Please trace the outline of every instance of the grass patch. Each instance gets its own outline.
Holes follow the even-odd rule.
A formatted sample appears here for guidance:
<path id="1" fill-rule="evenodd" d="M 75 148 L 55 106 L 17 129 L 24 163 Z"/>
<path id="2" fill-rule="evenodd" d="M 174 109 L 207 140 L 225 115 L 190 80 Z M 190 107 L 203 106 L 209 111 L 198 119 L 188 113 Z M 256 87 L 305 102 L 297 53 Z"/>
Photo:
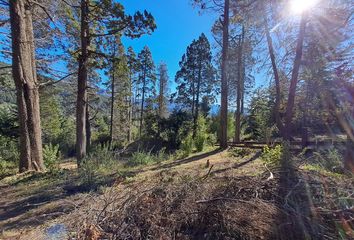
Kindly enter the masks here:
<path id="1" fill-rule="evenodd" d="M 230 148 L 229 152 L 228 153 L 230 157 L 233 157 L 238 158 L 238 157 L 242 158 L 251 154 L 252 152 L 252 150 L 247 148 Z"/>
<path id="2" fill-rule="evenodd" d="M 301 167 L 301 168 L 307 171 L 312 171 L 317 172 L 323 175 L 331 177 L 336 177 L 340 178 L 344 176 L 342 174 L 333 172 L 328 170 L 324 167 L 318 164 L 306 164 Z"/>

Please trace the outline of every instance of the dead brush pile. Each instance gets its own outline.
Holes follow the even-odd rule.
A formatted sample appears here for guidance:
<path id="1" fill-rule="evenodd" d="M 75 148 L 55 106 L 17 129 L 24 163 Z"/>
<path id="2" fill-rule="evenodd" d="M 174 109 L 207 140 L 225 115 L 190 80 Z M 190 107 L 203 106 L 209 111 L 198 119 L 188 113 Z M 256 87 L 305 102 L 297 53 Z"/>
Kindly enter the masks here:
<path id="1" fill-rule="evenodd" d="M 82 209 L 70 218 L 75 220 L 71 224 L 79 239 L 99 233 L 100 238 L 117 239 L 272 239 L 274 229 L 274 221 L 279 213 L 275 203 L 276 181 L 266 181 L 266 177 L 214 177 L 207 180 L 182 178 L 174 182 L 164 182 L 151 186 L 138 184 L 129 191 L 124 193 L 113 188 L 100 197 L 99 201 L 87 207 L 86 211 Z"/>
<path id="2" fill-rule="evenodd" d="M 89 204 L 84 208 L 80 208 L 69 216 L 68 223 L 77 239 L 224 239 L 350 239 L 350 226 L 353 230 L 353 209 L 342 203 L 349 203 L 353 189 L 347 183 L 354 183 L 350 180 L 344 181 L 343 190 L 339 190 L 337 183 L 330 179 L 325 181 L 315 174 L 300 173 L 294 180 L 289 175 L 285 181 L 281 172 L 274 172 L 274 179 L 267 181 L 268 172 L 258 176 L 216 176 L 212 174 L 206 179 L 193 179 L 187 176 L 181 176 L 160 181 L 156 180 L 161 174 L 156 174 L 155 181 L 120 184 L 106 190 L 104 194 L 93 197 Z M 350 194 L 340 197 L 344 192 Z"/>

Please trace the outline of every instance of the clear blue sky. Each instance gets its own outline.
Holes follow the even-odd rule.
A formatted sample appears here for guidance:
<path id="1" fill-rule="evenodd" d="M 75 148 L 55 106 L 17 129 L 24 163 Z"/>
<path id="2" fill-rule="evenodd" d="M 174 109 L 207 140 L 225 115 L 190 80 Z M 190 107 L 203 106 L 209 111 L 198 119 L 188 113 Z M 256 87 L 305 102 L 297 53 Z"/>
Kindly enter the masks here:
<path id="1" fill-rule="evenodd" d="M 191 43 L 193 39 L 198 38 L 203 31 L 212 43 L 211 28 L 216 18 L 210 13 L 200 15 L 197 8 L 192 7 L 191 0 L 122 0 L 120 1 L 125 7 L 127 13 L 132 13 L 138 10 L 142 11 L 145 9 L 150 12 L 151 12 L 155 19 L 157 26 L 157 28 L 152 35 L 147 35 L 135 40 L 124 39 L 123 42 L 126 47 L 132 46 L 137 53 L 146 45 L 150 48 L 156 65 L 162 61 L 163 61 L 168 65 L 170 81 L 174 79 L 175 74 L 178 69 L 178 64 L 187 46 Z"/>

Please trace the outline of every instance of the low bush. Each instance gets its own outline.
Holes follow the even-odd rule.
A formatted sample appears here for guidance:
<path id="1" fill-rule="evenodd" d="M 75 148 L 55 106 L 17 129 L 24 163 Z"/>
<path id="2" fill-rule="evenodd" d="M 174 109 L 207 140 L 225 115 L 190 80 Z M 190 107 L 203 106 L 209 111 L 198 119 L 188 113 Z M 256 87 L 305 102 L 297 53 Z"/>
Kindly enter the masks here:
<path id="1" fill-rule="evenodd" d="M 170 157 L 167 153 L 166 155 L 166 149 L 164 148 L 160 150 L 155 156 L 155 160 L 157 163 L 161 163 L 162 162 L 170 159 Z"/>
<path id="2" fill-rule="evenodd" d="M 150 152 L 136 151 L 138 152 L 133 153 L 132 157 L 128 159 L 128 165 L 132 166 L 145 165 L 150 164 L 154 162 L 155 162 L 155 156 Z"/>
<path id="3" fill-rule="evenodd" d="M 9 161 L 7 161 L 3 160 L 0 156 L 0 179 L 1 179 L 8 176 L 12 175 L 16 173 L 18 168 L 17 163 Z"/>
<path id="4" fill-rule="evenodd" d="M 118 170 L 118 162 L 114 159 L 113 152 L 109 148 L 109 144 L 103 144 L 101 145 L 97 145 L 92 148 L 90 152 L 83 160 L 80 165 L 79 173 L 81 184 L 85 189 L 95 189 L 97 186 L 99 181 L 98 176 L 101 175 L 101 177 L 114 172 Z"/>
<path id="5" fill-rule="evenodd" d="M 197 151 L 199 152 L 203 151 L 206 141 L 207 135 L 206 124 L 206 120 L 203 116 L 199 116 L 197 120 L 197 130 L 196 135 L 194 141 L 195 146 Z"/>
<path id="6" fill-rule="evenodd" d="M 181 150 L 183 151 L 184 155 L 188 156 L 191 152 L 192 154 L 193 148 L 193 139 L 191 134 L 189 134 L 183 141 L 182 139 Z"/>
<path id="7" fill-rule="evenodd" d="M 98 169 L 97 164 L 90 158 L 88 157 L 84 159 L 83 160 L 80 165 L 79 171 L 79 175 L 81 184 L 84 188 L 93 188 L 96 184 L 96 174 Z"/>
<path id="8" fill-rule="evenodd" d="M 161 163 L 161 162 L 174 159 L 176 157 L 173 155 L 168 154 L 165 152 L 165 148 L 162 148 L 160 151 L 155 154 L 152 154 L 151 151 L 147 152 L 142 151 L 138 151 L 134 153 L 133 153 L 132 157 L 128 160 L 128 165 L 131 166 L 146 165 L 154 163 Z"/>
<path id="9" fill-rule="evenodd" d="M 204 135 L 202 134 L 197 134 L 197 136 L 195 138 L 194 143 L 197 151 L 199 152 L 203 151 L 205 143 L 205 139 L 206 140 Z"/>
<path id="10" fill-rule="evenodd" d="M 241 157 L 241 158 L 246 156 L 250 154 L 251 154 L 251 150 L 247 148 L 231 148 L 229 152 L 232 157 Z"/>
<path id="11" fill-rule="evenodd" d="M 318 152 L 314 152 L 315 162 L 326 170 L 329 171 L 338 173 L 342 173 L 343 171 L 343 166 L 342 161 L 343 157 L 339 152 L 338 150 L 332 147 Z"/>
<path id="12" fill-rule="evenodd" d="M 98 168 L 105 169 L 112 169 L 116 164 L 117 163 L 115 159 L 114 160 L 114 155 L 112 151 L 110 150 L 109 145 L 110 144 L 101 144 L 94 146 L 91 150 L 89 154 L 89 158 L 95 163 Z"/>
<path id="13" fill-rule="evenodd" d="M 43 151 L 43 158 L 45 166 L 50 172 L 57 171 L 59 168 L 59 162 L 60 158 L 59 145 L 54 145 L 50 143 L 51 144 L 45 145 L 44 144 Z"/>
<path id="14" fill-rule="evenodd" d="M 262 161 L 266 164 L 269 165 L 276 166 L 280 165 L 280 161 L 282 157 L 283 152 L 283 148 L 281 145 L 277 145 L 273 148 L 271 148 L 267 146 L 263 148 L 263 152 L 261 156 Z"/>

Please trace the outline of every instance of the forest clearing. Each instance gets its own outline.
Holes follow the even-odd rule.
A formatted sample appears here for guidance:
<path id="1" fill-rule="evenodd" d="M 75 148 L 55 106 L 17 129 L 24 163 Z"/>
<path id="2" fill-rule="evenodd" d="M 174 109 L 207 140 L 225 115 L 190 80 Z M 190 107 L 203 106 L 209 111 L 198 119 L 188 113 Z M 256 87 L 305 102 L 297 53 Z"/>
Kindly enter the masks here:
<path id="1" fill-rule="evenodd" d="M 350 0 L 45 0 L 0 0 L 0 240 L 72 240 L 76 239 L 93 240 L 103 239 L 140 240 L 234 239 L 239 240 L 267 239 L 272 240 L 333 239 L 354 240 L 354 2 Z"/>
<path id="2" fill-rule="evenodd" d="M 0 198 L 2 205 L 0 213 L 3 239 L 65 239 L 72 237 L 91 239 L 207 239 L 301 239 L 323 236 L 328 239 L 336 239 L 339 223 L 347 221 L 353 216 L 353 208 L 340 211 L 347 192 L 352 190 L 353 179 L 303 164 L 297 167 L 293 176 L 280 168 L 269 170 L 264 167 L 259 150 L 242 151 L 233 149 L 223 150 L 218 149 L 184 159 L 165 162 L 141 168 L 129 168 L 122 172 L 108 171 L 104 173 L 105 180 L 95 179 L 95 191 L 79 188 L 80 181 L 75 169 L 63 170 L 62 176 L 30 175 L 2 180 L 1 189 L 4 194 Z"/>

